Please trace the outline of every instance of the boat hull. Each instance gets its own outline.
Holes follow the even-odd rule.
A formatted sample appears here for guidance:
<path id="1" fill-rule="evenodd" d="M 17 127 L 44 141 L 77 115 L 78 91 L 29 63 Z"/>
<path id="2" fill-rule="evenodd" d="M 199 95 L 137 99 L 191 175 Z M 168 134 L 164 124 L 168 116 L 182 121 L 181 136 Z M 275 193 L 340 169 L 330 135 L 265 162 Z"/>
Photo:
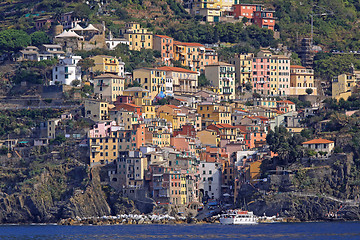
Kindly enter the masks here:
<path id="1" fill-rule="evenodd" d="M 220 223 L 224 225 L 248 225 L 259 224 L 256 221 L 256 220 L 249 218 L 220 218 Z"/>

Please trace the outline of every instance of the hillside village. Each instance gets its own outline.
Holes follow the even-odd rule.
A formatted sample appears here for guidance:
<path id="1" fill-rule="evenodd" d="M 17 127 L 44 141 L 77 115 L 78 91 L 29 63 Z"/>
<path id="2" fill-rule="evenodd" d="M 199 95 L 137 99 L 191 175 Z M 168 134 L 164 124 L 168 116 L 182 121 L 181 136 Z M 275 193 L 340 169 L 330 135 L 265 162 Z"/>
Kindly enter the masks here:
<path id="1" fill-rule="evenodd" d="M 15 161 L 20 161 L 18 166 L 39 158 L 68 160 L 73 157 L 78 165 L 100 173 L 100 182 L 125 198 L 135 201 L 144 201 L 155 206 L 171 206 L 196 212 L 204 208 L 203 218 L 216 214 L 222 209 L 250 205 L 261 195 L 302 192 L 318 194 L 331 192 L 338 199 L 358 201 L 358 190 L 346 187 L 347 193 L 337 192 L 335 184 L 323 189 L 304 184 L 303 173 L 327 169 L 344 161 L 354 165 L 347 170 L 356 169 L 358 153 L 354 132 L 358 132 L 358 94 L 360 73 L 353 65 L 330 81 L 318 78 L 312 66 L 314 51 L 307 48 L 314 46 L 304 38 L 301 59 L 294 59 L 290 52 L 268 47 L 252 52 L 234 54 L 226 60 L 221 56 L 217 45 L 182 41 L 166 35 L 156 34 L 136 21 L 127 21 L 115 36 L 104 23 L 84 21 L 69 11 L 59 16 L 34 19 L 35 32 L 52 31 L 47 40 L 33 44 L 33 40 L 28 44 L 2 56 L 2 73 L 1 100 L 1 159 L 3 167 L 16 166 Z M 187 3 L 189 14 L 199 15 L 207 22 L 239 22 L 271 30 L 276 37 L 274 10 L 264 8 L 262 4 L 251 4 L 202 1 Z M 279 210 L 263 209 L 258 212 L 284 215 L 284 208 Z M 11 191 L 2 185 L 0 190 L 12 195 L 16 186 Z M 298 188 L 284 186 L 285 178 Z M 326 209 L 326 213 L 337 210 L 337 205 Z M 350 151 L 354 159 L 345 158 Z M 351 177 L 356 182 L 358 176 L 354 173 Z"/>

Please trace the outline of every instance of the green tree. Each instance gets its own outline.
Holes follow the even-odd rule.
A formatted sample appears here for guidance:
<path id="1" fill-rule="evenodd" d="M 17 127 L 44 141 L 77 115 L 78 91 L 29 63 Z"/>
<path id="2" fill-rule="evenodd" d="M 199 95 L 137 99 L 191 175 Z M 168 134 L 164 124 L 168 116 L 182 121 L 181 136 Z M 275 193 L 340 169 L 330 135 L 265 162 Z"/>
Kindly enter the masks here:
<path id="1" fill-rule="evenodd" d="M 80 85 L 81 81 L 80 83 L 80 80 L 73 80 L 71 83 L 71 85 L 75 87 Z"/>
<path id="2" fill-rule="evenodd" d="M 304 91 L 309 95 L 311 95 L 313 93 L 313 89 L 312 88 L 308 88 Z"/>
<path id="3" fill-rule="evenodd" d="M 304 153 L 302 146 L 302 144 L 305 140 L 301 135 L 297 134 L 292 134 L 288 132 L 286 128 L 282 126 L 278 127 L 275 127 L 274 131 L 271 130 L 269 134 L 267 135 L 266 139 L 271 151 L 278 153 L 278 156 L 282 164 L 287 165 L 294 162 L 299 158 L 303 157 Z"/>
<path id="4" fill-rule="evenodd" d="M 210 82 L 206 77 L 204 73 L 201 73 L 198 79 L 198 83 L 200 87 L 202 87 L 209 86 L 210 84 Z"/>
<path id="5" fill-rule="evenodd" d="M 31 44 L 31 39 L 29 35 L 23 31 L 19 30 L 11 29 L 7 30 L 0 31 L 0 52 L 9 54 L 10 53 L 17 52 L 23 48 Z"/>
<path id="6" fill-rule="evenodd" d="M 36 31 L 38 32 L 35 32 L 30 35 L 31 39 L 31 44 L 38 47 L 44 44 L 50 43 L 50 40 L 48 36 L 45 32 L 41 31 Z"/>
<path id="7" fill-rule="evenodd" d="M 77 64 L 77 66 L 80 66 L 82 71 L 85 75 L 86 76 L 86 80 L 88 80 L 88 76 L 90 68 L 95 66 L 95 61 L 93 59 L 89 58 L 84 58 L 86 59 L 81 59 Z"/>

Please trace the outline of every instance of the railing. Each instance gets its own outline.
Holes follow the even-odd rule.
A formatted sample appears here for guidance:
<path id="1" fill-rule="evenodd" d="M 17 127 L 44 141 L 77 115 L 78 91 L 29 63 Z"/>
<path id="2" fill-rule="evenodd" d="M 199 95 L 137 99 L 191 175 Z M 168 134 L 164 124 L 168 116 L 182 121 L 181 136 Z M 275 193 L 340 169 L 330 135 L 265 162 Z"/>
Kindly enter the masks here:
<path id="1" fill-rule="evenodd" d="M 109 85 L 110 84 L 102 83 L 98 83 L 97 86 L 108 87 Z"/>

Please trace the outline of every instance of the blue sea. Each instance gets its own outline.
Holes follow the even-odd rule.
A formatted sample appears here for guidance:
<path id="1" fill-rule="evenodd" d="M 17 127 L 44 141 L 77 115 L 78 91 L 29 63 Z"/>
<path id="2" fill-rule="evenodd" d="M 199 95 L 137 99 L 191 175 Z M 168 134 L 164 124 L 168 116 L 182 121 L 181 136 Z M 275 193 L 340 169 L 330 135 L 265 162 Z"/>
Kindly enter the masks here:
<path id="1" fill-rule="evenodd" d="M 225 226 L 217 224 L 181 225 L 122 225 L 100 226 L 67 226 L 45 225 L 37 225 L 15 226 L 6 225 L 0 226 L 0 239 L 7 239 L 58 240 L 99 239 L 103 240 L 114 239 L 134 239 L 138 240 L 143 239 L 150 240 L 159 239 L 217 239 L 221 240 L 225 239 L 268 240 L 298 240 L 305 240 L 309 239 L 320 240 L 330 239 L 343 240 L 356 240 L 360 239 L 360 222 L 332 222 L 330 223 L 285 223 L 263 224 L 248 226 Z"/>

